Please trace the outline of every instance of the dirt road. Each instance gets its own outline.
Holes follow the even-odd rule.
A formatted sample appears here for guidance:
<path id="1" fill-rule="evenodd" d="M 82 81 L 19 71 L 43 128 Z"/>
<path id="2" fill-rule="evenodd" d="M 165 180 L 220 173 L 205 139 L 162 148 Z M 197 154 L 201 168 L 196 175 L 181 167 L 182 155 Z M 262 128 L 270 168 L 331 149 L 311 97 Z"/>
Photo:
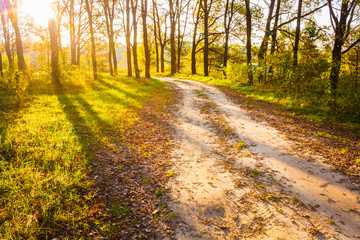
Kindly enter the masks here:
<path id="1" fill-rule="evenodd" d="M 333 170 L 321 161 L 321 157 L 313 155 L 317 160 L 311 162 L 301 158 L 292 149 L 293 143 L 275 129 L 264 122 L 257 122 L 244 110 L 229 100 L 224 93 L 212 86 L 193 81 L 170 78 L 158 78 L 174 85 L 178 90 L 182 99 L 173 124 L 177 132 L 177 136 L 172 157 L 174 176 L 167 186 L 171 199 L 169 207 L 178 214 L 183 222 L 176 232 L 176 239 L 360 239 L 360 187 L 352 182 L 345 176 Z"/>

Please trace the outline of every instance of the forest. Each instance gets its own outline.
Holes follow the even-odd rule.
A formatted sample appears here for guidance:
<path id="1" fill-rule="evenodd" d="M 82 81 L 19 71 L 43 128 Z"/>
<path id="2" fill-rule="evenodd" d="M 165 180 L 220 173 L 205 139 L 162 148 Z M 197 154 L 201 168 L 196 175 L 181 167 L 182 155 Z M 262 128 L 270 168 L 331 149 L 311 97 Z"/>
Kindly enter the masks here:
<path id="1" fill-rule="evenodd" d="M 341 239 L 360 237 L 359 192 L 345 184 L 360 184 L 360 77 L 359 66 L 360 44 L 360 2 L 356 0 L 58 0 L 0 0 L 1 25 L 0 35 L 0 239 L 253 239 L 257 237 L 265 239 L 289 239 L 285 235 L 293 232 L 298 238 Z M 305 178 L 302 174 L 315 167 L 325 175 L 316 175 L 312 180 L 319 188 L 310 188 L 310 199 L 303 186 L 283 187 L 280 178 L 288 177 L 295 182 Z M 207 167 L 214 172 L 228 171 L 229 176 L 216 179 L 199 169 Z M 209 187 L 200 198 L 183 191 L 187 187 L 199 193 L 200 182 Z M 218 188 L 227 194 L 219 196 L 213 188 L 227 185 L 224 179 L 231 179 L 232 189 Z M 351 217 L 340 214 L 341 202 L 349 202 Z M 216 168 L 197 164 L 206 155 Z M 252 120 L 233 108 L 233 103 L 248 112 Z M 267 122 L 273 131 L 257 126 L 255 122 Z M 263 211 L 265 203 L 268 210 L 264 216 L 244 212 Z M 301 227 L 285 227 L 294 217 Z M 327 164 L 339 175 L 333 175 L 320 164 Z M 312 212 L 313 208 L 326 215 L 325 219 Z M 193 160 L 195 165 L 187 165 L 179 160 Z M 287 164 L 295 169 L 285 173 L 278 169 L 287 169 Z M 307 223 L 299 216 L 303 213 L 311 219 Z M 330 193 L 347 196 L 347 201 Z M 241 187 L 246 193 L 232 193 Z M 240 201 L 242 210 L 238 210 L 235 203 Z M 293 218 L 288 218 L 287 211 L 293 211 Z M 216 204 L 208 200 L 216 195 Z M 210 140 L 219 145 L 207 145 Z M 193 125 L 208 131 L 203 132 Z"/>

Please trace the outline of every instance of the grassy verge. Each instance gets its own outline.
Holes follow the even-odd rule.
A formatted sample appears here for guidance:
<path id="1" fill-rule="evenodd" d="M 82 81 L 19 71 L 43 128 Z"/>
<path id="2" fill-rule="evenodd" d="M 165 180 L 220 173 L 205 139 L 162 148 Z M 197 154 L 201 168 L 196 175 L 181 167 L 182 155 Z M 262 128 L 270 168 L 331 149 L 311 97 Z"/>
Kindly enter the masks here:
<path id="1" fill-rule="evenodd" d="M 333 121 L 336 122 L 344 123 L 345 127 L 355 132 L 360 132 L 360 123 L 358 117 L 340 112 L 333 112 L 323 96 L 307 94 L 295 94 L 284 89 L 269 86 L 257 85 L 252 86 L 234 81 L 230 79 L 225 79 L 218 75 L 206 77 L 200 75 L 196 75 L 181 73 L 174 76 L 175 77 L 194 80 L 212 84 L 221 87 L 234 90 L 243 94 L 250 98 L 264 102 L 275 104 L 280 109 L 284 109 L 292 111 L 301 116 L 312 121 L 319 122 Z M 161 75 L 170 76 L 165 74 Z"/>
<path id="2" fill-rule="evenodd" d="M 151 95 L 158 89 L 165 86 L 162 82 L 150 79 L 146 85 L 141 85 L 135 78 L 102 76 L 100 80 L 95 82 L 85 81 L 86 77 L 75 73 L 67 74 L 63 90 L 55 89 L 44 75 L 34 76 L 29 89 L 29 100 L 20 108 L 15 106 L 12 92 L 4 91 L 0 93 L 0 218 L 0 239 L 30 239 L 47 238 L 57 235 L 59 231 L 64 230 L 71 232 L 74 237 L 79 236 L 89 228 L 89 219 L 96 211 L 93 200 L 93 194 L 89 189 L 92 183 L 86 178 L 90 163 L 95 159 L 95 149 L 101 145 L 110 146 L 114 136 L 104 133 L 110 130 L 118 133 L 119 139 L 126 126 L 130 126 L 138 121 L 137 112 Z"/>

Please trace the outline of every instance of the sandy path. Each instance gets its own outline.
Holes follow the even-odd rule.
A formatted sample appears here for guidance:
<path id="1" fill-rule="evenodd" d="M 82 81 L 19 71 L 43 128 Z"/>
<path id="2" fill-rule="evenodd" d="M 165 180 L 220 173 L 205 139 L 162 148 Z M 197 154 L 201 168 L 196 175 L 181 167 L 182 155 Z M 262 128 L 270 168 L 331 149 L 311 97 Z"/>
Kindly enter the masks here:
<path id="1" fill-rule="evenodd" d="M 318 161 L 310 162 L 300 158 L 291 150 L 292 142 L 288 140 L 276 130 L 263 122 L 256 122 L 243 110 L 231 101 L 217 88 L 198 82 L 179 80 L 171 78 L 159 78 L 163 80 L 175 84 L 184 98 L 174 123 L 178 136 L 175 149 L 172 154 L 174 166 L 172 170 L 178 173 L 170 182 L 168 186 L 172 199 L 169 205 L 185 221 L 176 232 L 176 239 L 317 239 L 351 239 L 360 238 L 360 187 L 352 183 L 343 175 L 333 171 L 317 157 Z M 223 138 L 211 122 L 220 119 L 236 134 L 231 138 Z M 201 113 L 201 106 L 205 101 L 216 106 L 207 114 Z M 249 146 L 245 149 L 240 149 L 235 146 L 242 140 Z M 330 224 L 329 218 L 336 224 Z M 257 174 L 254 169 L 259 170 Z"/>

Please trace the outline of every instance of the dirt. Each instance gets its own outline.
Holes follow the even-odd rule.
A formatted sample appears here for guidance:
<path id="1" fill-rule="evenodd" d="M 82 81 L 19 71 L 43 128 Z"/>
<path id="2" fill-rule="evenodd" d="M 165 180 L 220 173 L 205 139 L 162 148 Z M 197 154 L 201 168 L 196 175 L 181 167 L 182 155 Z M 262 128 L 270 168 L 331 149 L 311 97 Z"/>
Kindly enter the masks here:
<path id="1" fill-rule="evenodd" d="M 251 116 L 251 112 L 242 107 L 217 88 L 198 82 L 168 78 L 158 78 L 174 85 L 182 97 L 175 115 L 170 123 L 176 131 L 176 135 L 171 153 L 172 170 L 175 174 L 164 188 L 168 199 L 168 207 L 179 216 L 174 238 L 179 239 L 355 239 L 360 238 L 360 185 L 351 178 L 332 168 L 327 162 L 326 156 L 310 152 L 312 162 L 302 153 L 297 153 L 295 146 L 299 144 L 267 122 Z"/>

